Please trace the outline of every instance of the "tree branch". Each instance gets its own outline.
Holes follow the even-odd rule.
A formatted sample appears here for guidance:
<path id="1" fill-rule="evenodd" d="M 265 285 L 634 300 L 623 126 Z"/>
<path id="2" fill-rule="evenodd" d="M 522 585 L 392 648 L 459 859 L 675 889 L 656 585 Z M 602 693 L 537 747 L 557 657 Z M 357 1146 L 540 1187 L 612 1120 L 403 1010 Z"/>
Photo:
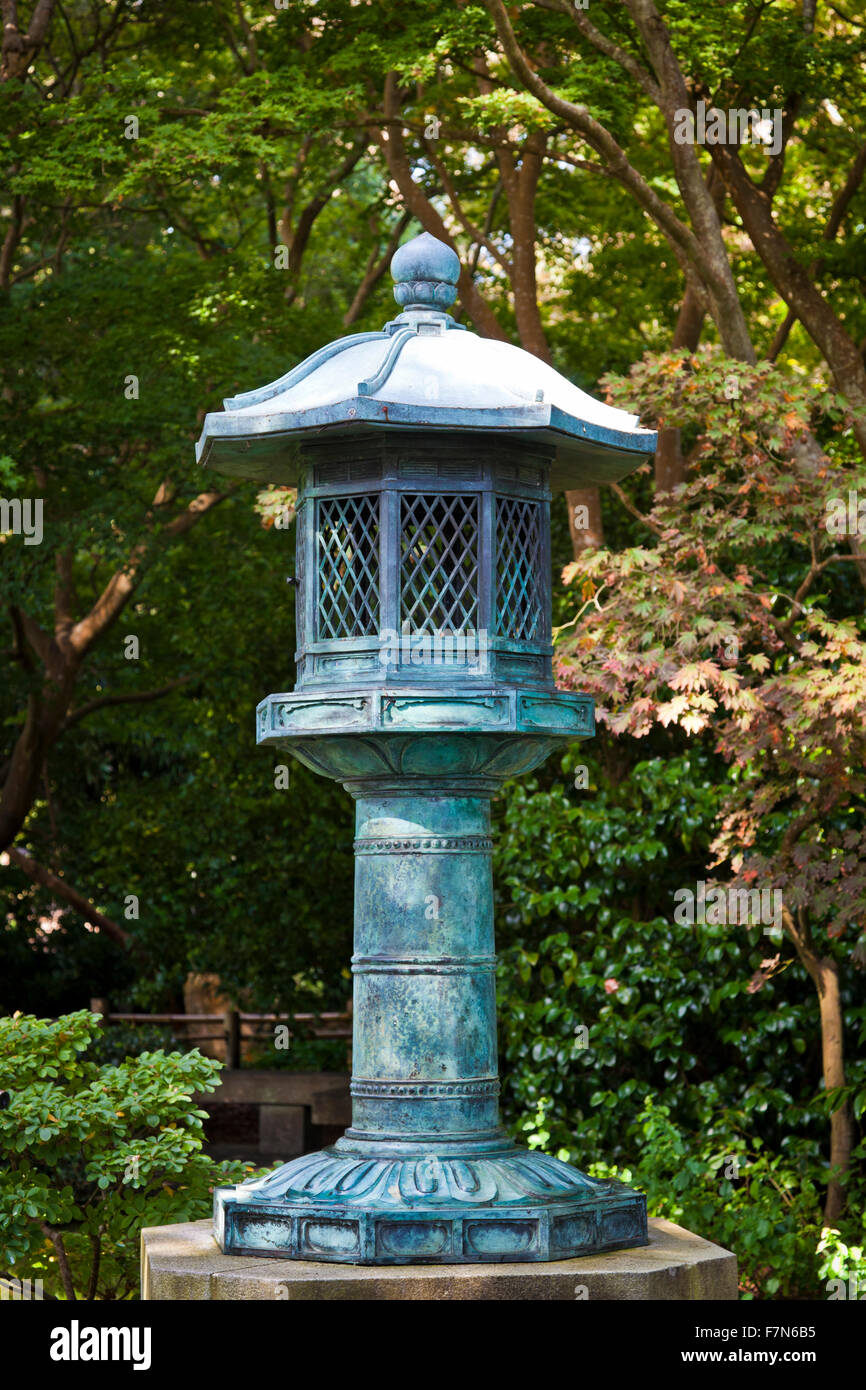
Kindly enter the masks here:
<path id="1" fill-rule="evenodd" d="M 629 161 L 625 152 L 608 130 L 597 121 L 585 106 L 579 106 L 559 96 L 549 88 L 532 68 L 517 41 L 502 0 L 484 0 L 494 20 L 502 47 L 513 70 L 524 86 L 550 110 L 566 122 L 569 127 L 578 131 L 592 148 L 605 159 L 611 173 L 632 195 L 668 239 L 684 271 L 690 259 L 697 264 L 701 259 L 701 249 L 692 231 L 655 192 Z"/>
<path id="2" fill-rule="evenodd" d="M 611 490 L 628 512 L 636 519 L 643 524 L 656 535 L 659 539 L 663 539 L 663 530 L 647 516 L 640 512 L 631 502 L 619 484 L 610 483 Z"/>
<path id="3" fill-rule="evenodd" d="M 496 245 L 492 238 L 476 225 L 465 212 L 453 181 L 444 163 L 438 156 L 428 140 L 422 139 L 423 148 L 440 179 L 444 191 L 454 213 L 473 245 L 483 246 L 508 276 L 511 274 L 512 266 L 509 260 Z"/>
<path id="4" fill-rule="evenodd" d="M 278 230 L 284 237 L 289 247 L 289 270 L 294 278 L 299 274 L 303 258 L 315 221 L 329 201 L 335 188 L 341 185 L 358 164 L 366 150 L 368 141 L 366 133 L 361 133 L 355 140 L 347 156 L 301 211 L 294 232 L 290 225 L 290 209 L 286 211 L 278 226 Z"/>
<path id="5" fill-rule="evenodd" d="M 711 155 L 726 183 L 748 234 L 776 289 L 799 318 L 828 363 L 839 391 L 845 395 L 855 410 L 866 406 L 866 371 L 857 346 L 830 304 L 811 279 L 808 269 L 800 262 L 783 232 L 774 219 L 769 196 L 751 180 L 738 151 L 735 147 L 719 144 L 711 147 Z M 854 431 L 862 452 L 866 455 L 866 424 L 855 416 Z"/>
<path id="6" fill-rule="evenodd" d="M 391 260 L 399 244 L 401 237 L 412 219 L 412 212 L 405 210 L 389 235 L 385 250 L 381 257 L 378 254 L 378 247 L 374 246 L 369 258 L 367 267 L 349 308 L 343 318 L 343 325 L 348 328 L 357 320 L 367 299 L 389 268 Z"/>
<path id="7" fill-rule="evenodd" d="M 129 703 L 147 703 L 155 701 L 173 691 L 199 678 L 191 676 L 183 676 L 159 688 L 140 692 L 120 693 L 98 697 L 71 711 L 60 727 L 61 734 L 77 723 L 99 709 Z"/>
<path id="8" fill-rule="evenodd" d="M 19 30 L 16 0 L 2 0 L 0 7 L 3 28 L 2 45 L 2 58 L 0 62 L 0 81 L 25 78 L 29 67 L 46 37 L 56 0 L 38 0 L 33 11 L 28 30 L 23 33 Z"/>
<path id="9" fill-rule="evenodd" d="M 443 241 L 456 251 L 454 240 L 439 213 L 413 178 L 411 165 L 406 151 L 399 119 L 399 97 L 396 73 L 390 72 L 386 78 L 384 96 L 384 110 L 389 130 L 375 128 L 370 132 L 380 145 L 390 172 L 407 207 L 428 233 Z M 459 295 L 467 313 L 484 336 L 500 341 L 508 341 L 508 337 L 488 304 L 476 287 L 469 272 L 461 263 L 458 285 Z"/>
<path id="10" fill-rule="evenodd" d="M 33 856 L 21 847 L 12 846 L 0 856 L 0 864 L 7 863 L 19 868 L 30 878 L 68 904 L 87 921 L 103 930 L 121 945 L 128 946 L 130 942 L 129 934 L 115 922 L 100 912 L 81 894 L 63 879 L 35 860 Z"/>
<path id="11" fill-rule="evenodd" d="M 838 192 L 833 202 L 822 236 L 823 240 L 830 242 L 835 239 L 849 204 L 861 182 L 866 171 L 866 143 L 858 152 L 844 185 Z M 770 361 L 775 361 L 783 347 L 798 317 L 795 311 L 789 308 L 785 318 L 776 333 L 768 355 Z M 810 274 L 817 277 L 821 274 L 825 264 L 824 258 L 817 258 L 810 266 Z"/>
<path id="12" fill-rule="evenodd" d="M 79 658 L 85 654 L 97 639 L 116 619 L 141 580 L 144 563 L 149 552 L 147 541 L 139 541 L 132 549 L 125 565 L 114 573 L 86 616 L 74 625 L 68 635 L 68 644 Z M 231 489 L 225 492 L 209 491 L 200 494 L 190 502 L 186 508 L 164 527 L 163 534 L 172 539 L 185 534 L 205 515 L 229 495 Z"/>
<path id="13" fill-rule="evenodd" d="M 619 64 L 657 105 L 660 105 L 661 95 L 660 88 L 652 76 L 633 55 L 605 35 L 592 24 L 584 10 L 579 10 L 567 0 L 534 0 L 542 7 L 568 15 L 581 33 L 597 50 Z"/>

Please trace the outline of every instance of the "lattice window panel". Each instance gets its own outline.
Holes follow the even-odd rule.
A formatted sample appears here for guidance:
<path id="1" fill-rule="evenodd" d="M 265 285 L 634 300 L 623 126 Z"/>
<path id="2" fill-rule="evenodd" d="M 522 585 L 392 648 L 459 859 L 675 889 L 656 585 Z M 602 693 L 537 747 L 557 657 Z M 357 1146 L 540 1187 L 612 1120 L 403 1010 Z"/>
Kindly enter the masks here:
<path id="1" fill-rule="evenodd" d="M 541 509 L 537 503 L 514 498 L 497 498 L 496 515 L 496 529 L 497 635 L 520 641 L 538 641 L 541 635 L 543 610 Z"/>
<path id="2" fill-rule="evenodd" d="M 410 633 L 451 633 L 476 627 L 478 608 L 478 569 L 479 499 L 477 495 L 460 496 L 403 494 L 401 501 L 401 576 L 400 621 L 408 622 Z"/>
<path id="3" fill-rule="evenodd" d="M 379 496 L 355 497 L 319 499 L 318 506 L 317 548 L 318 582 L 318 636 L 320 640 L 375 636 L 379 629 Z"/>

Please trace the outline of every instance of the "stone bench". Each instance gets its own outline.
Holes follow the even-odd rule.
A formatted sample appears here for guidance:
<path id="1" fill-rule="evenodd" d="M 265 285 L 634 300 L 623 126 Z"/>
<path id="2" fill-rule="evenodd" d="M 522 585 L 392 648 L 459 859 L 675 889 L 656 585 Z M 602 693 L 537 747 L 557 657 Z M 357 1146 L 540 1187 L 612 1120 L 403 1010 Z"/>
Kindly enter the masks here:
<path id="1" fill-rule="evenodd" d="M 351 1107 L 348 1075 L 339 1073 L 302 1073 L 241 1069 L 223 1071 L 217 1091 L 195 1095 L 192 1101 L 210 1115 L 204 1129 L 209 1145 L 223 1148 L 237 1133 L 240 1144 L 255 1144 L 263 1155 L 277 1155 L 286 1159 L 333 1142 L 351 1122 Z"/>

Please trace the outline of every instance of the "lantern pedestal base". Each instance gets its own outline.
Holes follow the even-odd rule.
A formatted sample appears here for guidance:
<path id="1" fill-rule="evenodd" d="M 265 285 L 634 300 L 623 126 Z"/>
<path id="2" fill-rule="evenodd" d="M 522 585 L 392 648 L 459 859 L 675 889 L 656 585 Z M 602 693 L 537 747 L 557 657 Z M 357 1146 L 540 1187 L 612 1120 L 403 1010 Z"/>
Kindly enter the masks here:
<path id="1" fill-rule="evenodd" d="M 520 1149 L 503 1136 L 486 1143 L 382 1144 L 351 1138 L 351 1132 L 331 1148 L 293 1160 L 266 1177 L 214 1193 L 214 1235 L 223 1253 L 298 1260 L 380 1265 L 552 1261 L 647 1244 L 646 1198 L 615 1181 L 594 1179 L 546 1154 Z"/>
<path id="2" fill-rule="evenodd" d="M 214 1241 L 209 1220 L 143 1229 L 141 1237 L 142 1265 L 142 1298 L 147 1301 L 454 1301 L 638 1301 L 651 1300 L 684 1301 L 737 1300 L 737 1263 L 734 1254 L 666 1220 L 649 1221 L 649 1244 L 641 1248 L 542 1263 L 497 1262 L 478 1265 L 376 1267 L 223 1255 Z"/>

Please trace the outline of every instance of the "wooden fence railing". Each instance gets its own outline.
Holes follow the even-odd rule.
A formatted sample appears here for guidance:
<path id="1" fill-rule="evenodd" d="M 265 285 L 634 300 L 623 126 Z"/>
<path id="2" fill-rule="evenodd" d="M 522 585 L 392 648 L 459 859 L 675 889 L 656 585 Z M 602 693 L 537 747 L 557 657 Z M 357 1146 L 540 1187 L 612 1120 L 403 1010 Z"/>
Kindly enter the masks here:
<path id="1" fill-rule="evenodd" d="M 171 1025 L 175 1036 L 177 1027 L 184 1028 L 185 1039 L 196 1043 L 207 1041 L 223 1041 L 226 1066 L 240 1068 L 242 1041 L 260 1041 L 273 1034 L 274 1026 L 281 1023 L 302 1025 L 313 1037 L 320 1039 L 352 1039 L 351 1004 L 345 1012 L 259 1014 L 231 1009 L 221 1014 L 129 1013 L 107 1012 L 104 1000 L 91 1000 L 91 1010 L 102 1015 L 105 1023 L 122 1023 L 134 1025 Z M 199 1033 L 198 1025 L 220 1024 L 219 1032 Z M 197 1026 L 194 1036 L 187 1031 L 189 1025 Z"/>

